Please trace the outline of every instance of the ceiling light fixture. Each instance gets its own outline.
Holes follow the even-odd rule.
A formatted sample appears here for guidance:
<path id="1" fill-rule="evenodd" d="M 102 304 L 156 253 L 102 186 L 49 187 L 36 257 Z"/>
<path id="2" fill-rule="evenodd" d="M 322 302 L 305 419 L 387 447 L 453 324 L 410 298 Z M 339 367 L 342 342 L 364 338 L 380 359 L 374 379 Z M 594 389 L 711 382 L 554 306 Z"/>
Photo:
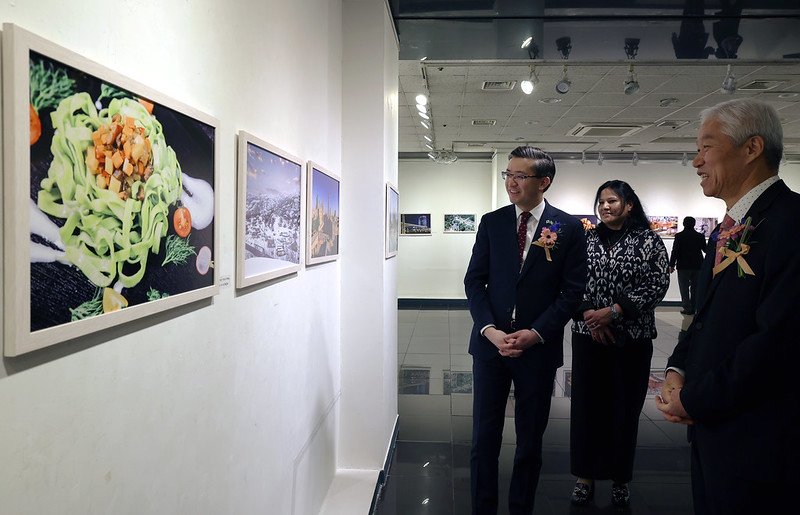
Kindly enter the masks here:
<path id="1" fill-rule="evenodd" d="M 432 142 L 432 138 L 430 136 L 426 135 L 424 135 L 423 138 L 429 142 Z"/>
<path id="2" fill-rule="evenodd" d="M 425 105 L 421 104 L 418 103 L 417 105 L 416 103 L 416 107 L 420 113 L 424 113 L 427 112 L 427 109 Z"/>
<path id="3" fill-rule="evenodd" d="M 640 40 L 639 38 L 625 38 L 624 43 L 624 50 L 628 59 L 635 59 L 638 52 Z"/>
<path id="4" fill-rule="evenodd" d="M 453 149 L 452 146 L 450 150 L 442 149 L 443 150 L 438 150 L 428 153 L 428 157 L 436 163 L 439 164 L 451 164 L 455 162 L 458 158 Z"/>
<path id="5" fill-rule="evenodd" d="M 571 38 L 567 36 L 556 39 L 556 45 L 558 50 L 562 55 L 562 59 L 568 59 L 571 51 Z"/>
<path id="6" fill-rule="evenodd" d="M 563 64 L 562 73 L 562 77 L 556 85 L 555 90 L 560 94 L 566 94 L 570 90 L 571 82 L 567 76 L 567 66 Z"/>
<path id="7" fill-rule="evenodd" d="M 535 65 L 531 65 L 530 69 L 530 73 L 528 79 L 521 81 L 520 86 L 522 90 L 526 95 L 530 95 L 538 84 L 539 83 L 539 79 L 535 71 Z"/>
<path id="8" fill-rule="evenodd" d="M 626 79 L 624 83 L 624 90 L 623 90 L 626 95 L 630 95 L 634 94 L 638 92 L 640 88 L 635 72 L 633 70 L 633 64 L 629 65 L 629 70 Z"/>
<path id="9" fill-rule="evenodd" d="M 425 144 L 425 147 L 432 151 L 433 150 L 433 146 L 429 144 Z"/>
<path id="10" fill-rule="evenodd" d="M 688 164 L 688 157 L 687 153 L 684 152 L 682 157 L 681 164 L 683 166 L 687 166 Z"/>
<path id="11" fill-rule="evenodd" d="M 659 105 L 662 107 L 668 107 L 673 105 L 680 101 L 678 100 L 680 99 L 673 97 L 667 97 L 669 98 L 664 98 L 659 101 Z"/>
<path id="12" fill-rule="evenodd" d="M 737 81 L 732 71 L 732 67 L 729 63 L 727 66 L 727 73 L 724 79 L 721 87 L 720 92 L 727 94 L 732 94 L 736 91 L 737 87 Z"/>
<path id="13" fill-rule="evenodd" d="M 603 164 L 604 159 L 602 153 L 603 152 L 599 152 L 597 162 L 598 166 L 602 166 Z"/>
<path id="14" fill-rule="evenodd" d="M 632 160 L 632 164 L 633 166 L 637 166 L 639 161 L 638 155 L 635 151 L 633 154 Z"/>
<path id="15" fill-rule="evenodd" d="M 418 115 L 426 120 L 428 120 L 430 119 L 429 115 L 424 112 L 419 112 Z"/>
<path id="16" fill-rule="evenodd" d="M 520 49 L 527 49 L 527 52 L 530 59 L 539 59 L 539 48 L 534 41 L 532 36 L 528 36 L 523 42 Z"/>
<path id="17" fill-rule="evenodd" d="M 417 104 L 425 106 L 428 102 L 427 96 L 423 94 L 418 94 L 415 98 Z"/>
<path id="18" fill-rule="evenodd" d="M 585 164 L 586 154 L 585 156 L 585 151 L 582 151 L 581 154 L 581 164 Z"/>
<path id="19" fill-rule="evenodd" d="M 426 129 L 430 129 L 430 125 L 424 120 L 421 120 L 421 125 Z"/>

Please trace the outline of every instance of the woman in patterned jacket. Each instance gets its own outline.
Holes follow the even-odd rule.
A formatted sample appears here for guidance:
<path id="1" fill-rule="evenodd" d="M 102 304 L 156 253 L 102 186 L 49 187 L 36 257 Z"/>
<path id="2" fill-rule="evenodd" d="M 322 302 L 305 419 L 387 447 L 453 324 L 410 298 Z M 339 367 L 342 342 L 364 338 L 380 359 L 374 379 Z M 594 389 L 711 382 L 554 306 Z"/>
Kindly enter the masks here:
<path id="1" fill-rule="evenodd" d="M 600 222 L 597 227 L 587 231 L 588 271 L 586 290 L 572 327 L 571 434 L 571 472 L 578 478 L 572 496 L 572 504 L 583 505 L 593 497 L 595 480 L 612 480 L 612 503 L 617 506 L 628 506 L 630 502 L 628 484 L 632 478 L 639 416 L 647 393 L 653 347 L 652 341 L 656 336 L 654 308 L 663 298 L 669 286 L 668 256 L 661 238 L 652 230 L 638 196 L 625 181 L 611 180 L 598 187 L 595 203 Z"/>

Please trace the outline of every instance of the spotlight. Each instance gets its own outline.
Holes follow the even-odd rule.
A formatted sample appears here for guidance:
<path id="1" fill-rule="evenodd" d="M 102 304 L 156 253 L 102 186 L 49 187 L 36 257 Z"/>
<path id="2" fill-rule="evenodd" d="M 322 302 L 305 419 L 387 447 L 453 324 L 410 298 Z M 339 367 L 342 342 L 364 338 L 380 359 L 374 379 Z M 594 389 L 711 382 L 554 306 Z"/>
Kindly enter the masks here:
<path id="1" fill-rule="evenodd" d="M 567 67 L 568 66 L 564 65 L 562 71 L 562 77 L 556 85 L 556 91 L 560 94 L 566 94 L 570 90 L 571 82 L 567 76 Z"/>
<path id="2" fill-rule="evenodd" d="M 562 59 L 568 59 L 569 55 L 571 51 L 571 37 L 561 37 L 556 40 L 557 49 L 562 55 Z"/>
<path id="3" fill-rule="evenodd" d="M 424 120 L 421 120 L 420 122 L 422 126 L 426 129 L 430 129 L 430 125 Z"/>
<path id="4" fill-rule="evenodd" d="M 420 113 L 425 113 L 427 110 L 426 106 L 422 104 L 418 103 L 417 105 L 416 103 L 416 107 Z"/>
<path id="5" fill-rule="evenodd" d="M 527 48 L 528 55 L 530 59 L 539 59 L 539 49 L 537 44 L 533 41 L 533 37 L 529 35 L 523 42 L 521 46 L 522 50 Z"/>
<path id="6" fill-rule="evenodd" d="M 417 104 L 424 106 L 427 105 L 428 101 L 426 95 L 422 94 L 418 94 L 415 98 Z"/>
<path id="7" fill-rule="evenodd" d="M 581 154 L 581 164 L 585 164 L 586 154 L 585 156 L 585 151 L 582 151 Z"/>
<path id="8" fill-rule="evenodd" d="M 636 38 L 625 38 L 625 44 L 624 48 L 626 55 L 628 59 L 634 59 L 638 52 L 640 39 Z"/>
<path id="9" fill-rule="evenodd" d="M 688 164 L 688 158 L 687 153 L 683 153 L 681 164 L 683 166 L 687 166 Z"/>
<path id="10" fill-rule="evenodd" d="M 535 72 L 535 65 L 531 65 L 531 70 L 528 79 L 522 81 L 520 85 L 521 89 L 526 95 L 530 95 L 538 84 L 539 83 L 539 79 Z"/>
<path id="11" fill-rule="evenodd" d="M 640 88 L 636 75 L 633 70 L 633 66 L 631 63 L 624 85 L 624 93 L 629 96 L 638 92 Z"/>
<path id="12" fill-rule="evenodd" d="M 604 158 L 601 151 L 600 153 L 599 151 L 597 162 L 598 166 L 602 166 L 603 164 Z"/>
<path id="13" fill-rule="evenodd" d="M 531 43 L 533 39 L 533 37 L 532 36 L 528 36 L 523 42 L 521 46 L 522 50 L 523 49 L 529 46 Z"/>
<path id="14" fill-rule="evenodd" d="M 632 160 L 632 164 L 633 166 L 637 166 L 639 161 L 638 155 L 635 151 L 633 154 Z"/>
<path id="15" fill-rule="evenodd" d="M 426 141 L 431 142 L 432 142 L 432 138 L 430 136 L 426 135 L 423 136 Z"/>
<path id="16" fill-rule="evenodd" d="M 737 87 L 737 81 L 732 71 L 730 63 L 727 67 L 727 73 L 724 79 L 721 87 L 720 92 L 728 94 L 733 94 Z"/>

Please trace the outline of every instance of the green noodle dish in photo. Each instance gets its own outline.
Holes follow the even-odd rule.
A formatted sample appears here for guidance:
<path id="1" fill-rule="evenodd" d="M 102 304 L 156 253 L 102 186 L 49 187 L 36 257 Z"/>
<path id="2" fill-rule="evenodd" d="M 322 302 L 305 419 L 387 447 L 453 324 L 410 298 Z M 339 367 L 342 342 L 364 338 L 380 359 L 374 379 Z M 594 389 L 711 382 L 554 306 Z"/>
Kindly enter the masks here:
<path id="1" fill-rule="evenodd" d="M 166 144 L 161 125 L 140 102 L 129 98 L 113 98 L 107 107 L 98 112 L 88 93 L 81 92 L 63 99 L 51 115 L 54 131 L 51 147 L 53 159 L 46 178 L 42 180 L 37 202 L 41 211 L 65 221 L 60 233 L 66 248 L 65 260 L 75 265 L 98 287 L 112 286 L 117 279 L 126 288 L 134 287 L 144 276 L 150 252 L 157 254 L 169 227 L 169 207 L 180 198 L 182 190 L 182 173 L 173 149 Z"/>

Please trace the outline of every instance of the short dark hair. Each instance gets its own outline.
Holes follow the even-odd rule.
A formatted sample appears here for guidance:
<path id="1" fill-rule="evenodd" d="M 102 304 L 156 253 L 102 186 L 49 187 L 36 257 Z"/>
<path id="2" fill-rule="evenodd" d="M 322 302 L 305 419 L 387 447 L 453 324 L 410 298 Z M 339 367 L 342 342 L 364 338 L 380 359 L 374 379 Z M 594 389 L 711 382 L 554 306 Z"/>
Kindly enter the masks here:
<path id="1" fill-rule="evenodd" d="M 630 202 L 633 204 L 629 215 L 629 219 L 633 227 L 645 229 L 650 228 L 650 222 L 646 215 L 638 196 L 629 184 L 620 180 L 609 180 L 600 185 L 595 196 L 594 208 L 594 212 L 597 213 L 597 207 L 601 193 L 605 189 L 611 189 L 620 199 L 623 204 Z"/>
<path id="2" fill-rule="evenodd" d="M 534 161 L 532 171 L 536 175 L 540 177 L 549 177 L 552 185 L 556 171 L 555 164 L 551 156 L 539 148 L 530 146 L 519 146 L 510 152 L 508 158 L 509 160 L 515 157 L 520 158 L 530 159 Z M 549 184 L 544 192 L 551 186 Z"/>
<path id="3" fill-rule="evenodd" d="M 683 220 L 683 224 L 684 228 L 694 228 L 696 222 L 695 218 L 690 216 L 686 216 Z"/>

